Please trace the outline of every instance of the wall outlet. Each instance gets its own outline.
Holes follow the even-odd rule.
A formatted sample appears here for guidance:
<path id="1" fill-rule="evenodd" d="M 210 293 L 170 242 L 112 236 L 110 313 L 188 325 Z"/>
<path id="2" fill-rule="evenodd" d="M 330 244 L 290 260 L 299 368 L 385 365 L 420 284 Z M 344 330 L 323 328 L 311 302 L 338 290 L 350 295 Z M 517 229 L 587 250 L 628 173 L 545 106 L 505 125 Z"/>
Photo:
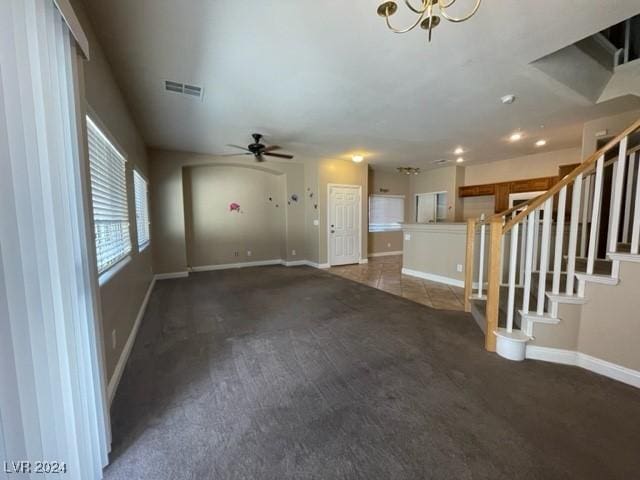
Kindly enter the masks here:
<path id="1" fill-rule="evenodd" d="M 457 264 L 456 267 L 457 272 L 463 272 L 463 265 L 461 264 Z"/>
<path id="2" fill-rule="evenodd" d="M 407 233 L 405 233 L 404 236 L 404 240 L 409 241 L 411 240 L 411 234 Z"/>
<path id="3" fill-rule="evenodd" d="M 291 251 L 292 255 L 292 256 L 296 256 L 297 254 L 295 249 Z"/>
<path id="4" fill-rule="evenodd" d="M 387 243 L 387 248 L 391 248 L 391 243 Z"/>
<path id="5" fill-rule="evenodd" d="M 111 333 L 112 346 L 112 350 L 113 348 L 115 350 L 117 346 L 117 333 L 115 329 L 113 329 Z"/>
<path id="6" fill-rule="evenodd" d="M 252 256 L 252 251 L 250 250 L 247 251 L 247 256 L 250 257 Z"/>
<path id="7" fill-rule="evenodd" d="M 313 221 L 313 225 L 315 226 L 319 226 L 319 221 L 318 219 L 314 219 Z"/>

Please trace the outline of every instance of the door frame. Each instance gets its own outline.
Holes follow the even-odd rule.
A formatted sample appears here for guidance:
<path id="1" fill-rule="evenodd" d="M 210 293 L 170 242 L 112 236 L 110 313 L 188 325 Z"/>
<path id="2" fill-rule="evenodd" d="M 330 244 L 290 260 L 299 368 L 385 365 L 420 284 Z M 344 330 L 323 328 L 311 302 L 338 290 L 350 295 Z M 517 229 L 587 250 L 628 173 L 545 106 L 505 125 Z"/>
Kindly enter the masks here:
<path id="1" fill-rule="evenodd" d="M 327 251 L 326 249 L 327 257 L 327 263 L 331 268 L 332 264 L 331 251 L 330 215 L 331 209 L 331 190 L 333 187 L 344 188 L 350 188 L 357 189 L 359 198 L 358 205 L 358 237 L 357 241 L 358 259 L 358 263 L 362 263 L 362 185 L 345 184 L 327 183 L 327 204 L 326 227 Z"/>

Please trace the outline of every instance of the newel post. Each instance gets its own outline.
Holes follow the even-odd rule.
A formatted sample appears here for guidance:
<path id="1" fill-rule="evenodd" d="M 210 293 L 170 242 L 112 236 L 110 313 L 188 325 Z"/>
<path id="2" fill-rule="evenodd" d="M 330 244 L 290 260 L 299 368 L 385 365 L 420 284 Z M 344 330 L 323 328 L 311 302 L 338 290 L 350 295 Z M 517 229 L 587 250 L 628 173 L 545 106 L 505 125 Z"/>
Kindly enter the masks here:
<path id="1" fill-rule="evenodd" d="M 474 256 L 474 247 L 476 228 L 476 218 L 471 218 L 467 220 L 466 243 L 465 270 L 464 297 L 464 306 L 466 312 L 470 312 L 471 306 L 470 300 L 473 290 L 473 278 Z"/>
<path id="2" fill-rule="evenodd" d="M 491 218 L 490 227 L 489 260 L 488 265 L 488 286 L 485 318 L 486 316 L 486 326 L 485 347 L 487 351 L 496 352 L 496 337 L 494 332 L 498 329 L 499 305 L 500 294 L 501 262 L 501 241 L 503 226 L 502 217 Z"/>

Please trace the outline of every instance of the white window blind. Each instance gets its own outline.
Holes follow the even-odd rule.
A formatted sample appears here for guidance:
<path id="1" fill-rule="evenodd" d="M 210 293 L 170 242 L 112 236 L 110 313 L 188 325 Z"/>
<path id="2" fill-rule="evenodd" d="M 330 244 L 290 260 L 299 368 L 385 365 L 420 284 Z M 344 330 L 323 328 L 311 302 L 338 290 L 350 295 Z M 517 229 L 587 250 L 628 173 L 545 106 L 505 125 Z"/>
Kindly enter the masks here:
<path id="1" fill-rule="evenodd" d="M 98 270 L 100 274 L 128 255 L 131 250 L 130 230 L 126 186 L 125 159 L 99 129 L 91 119 L 87 116 L 87 123 L 93 208 L 95 228 L 95 236 Z"/>
<path id="2" fill-rule="evenodd" d="M 404 196 L 382 195 L 371 195 L 369 198 L 369 232 L 396 230 L 400 230 L 402 221 L 404 223 L 404 205 L 405 201 Z"/>
<path id="3" fill-rule="evenodd" d="M 134 170 L 134 184 L 135 196 L 136 218 L 138 242 L 139 251 L 142 251 L 150 242 L 149 214 L 148 203 L 148 183 L 138 172 Z"/>

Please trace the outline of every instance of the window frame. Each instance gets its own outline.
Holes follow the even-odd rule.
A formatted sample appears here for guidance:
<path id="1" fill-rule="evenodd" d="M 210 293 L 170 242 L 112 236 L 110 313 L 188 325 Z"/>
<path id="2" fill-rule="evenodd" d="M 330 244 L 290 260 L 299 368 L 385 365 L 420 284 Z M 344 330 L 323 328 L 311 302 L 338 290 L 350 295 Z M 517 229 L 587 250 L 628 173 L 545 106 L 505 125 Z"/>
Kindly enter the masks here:
<path id="1" fill-rule="evenodd" d="M 368 219 L 368 233 L 395 232 L 402 231 L 402 224 L 405 223 L 406 215 L 406 199 L 405 195 L 379 194 L 370 194 L 368 201 L 369 212 Z M 371 217 L 373 209 L 371 205 L 374 198 L 384 198 L 397 199 L 402 201 L 402 219 L 400 222 L 392 223 L 371 223 Z"/>
<path id="2" fill-rule="evenodd" d="M 134 205 L 136 221 L 136 243 L 139 253 L 145 251 L 151 244 L 151 227 L 149 192 L 149 179 L 142 173 L 138 167 L 132 168 L 133 174 Z M 138 217 L 138 193 L 136 187 L 136 174 L 144 182 L 145 188 L 145 201 L 147 225 L 147 241 L 140 245 L 140 235 Z"/>
<path id="3" fill-rule="evenodd" d="M 104 124 L 92 110 L 88 108 L 85 114 L 85 120 L 86 126 L 85 130 L 87 146 L 88 176 L 90 187 L 90 197 L 93 228 L 92 232 L 96 254 L 96 266 L 99 286 L 101 287 L 109 281 L 132 260 L 133 247 L 131 225 L 129 178 L 129 169 L 126 167 L 129 162 L 125 152 L 111 134 Z M 92 181 L 91 156 L 90 149 L 89 130 L 92 126 L 107 144 L 124 162 L 124 194 L 126 202 L 126 214 L 128 229 L 128 247 L 123 255 L 117 258 L 101 271 L 98 263 L 97 238 L 95 226 L 96 222 L 95 219 L 94 196 Z"/>

